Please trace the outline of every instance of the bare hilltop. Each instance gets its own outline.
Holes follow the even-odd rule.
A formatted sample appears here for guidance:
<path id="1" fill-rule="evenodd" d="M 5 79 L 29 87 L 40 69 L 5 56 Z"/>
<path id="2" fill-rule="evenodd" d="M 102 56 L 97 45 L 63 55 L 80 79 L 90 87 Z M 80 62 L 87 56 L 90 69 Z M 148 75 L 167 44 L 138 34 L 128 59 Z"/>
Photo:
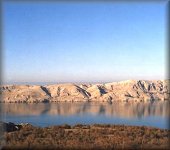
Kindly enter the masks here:
<path id="1" fill-rule="evenodd" d="M 169 80 L 151 80 L 153 81 L 145 80 L 128 80 L 126 81 L 116 82 L 101 84 L 71 84 L 73 83 L 65 84 L 58 84 L 42 86 L 40 85 L 4 85 L 0 86 L 1 102 L 13 103 L 14 102 L 24 102 L 28 103 L 45 102 L 52 102 L 69 101 L 73 102 L 80 101 L 95 101 L 99 102 L 126 101 L 124 102 L 130 101 L 134 101 L 141 102 L 159 100 L 163 101 L 165 100 L 169 100 L 170 93 Z"/>

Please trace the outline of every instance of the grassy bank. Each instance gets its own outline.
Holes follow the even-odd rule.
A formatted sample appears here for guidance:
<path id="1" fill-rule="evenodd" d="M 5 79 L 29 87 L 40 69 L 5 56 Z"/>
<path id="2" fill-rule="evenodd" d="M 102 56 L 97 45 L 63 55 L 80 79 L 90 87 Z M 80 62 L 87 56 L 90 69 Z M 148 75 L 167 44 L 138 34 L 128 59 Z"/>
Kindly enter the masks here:
<path id="1" fill-rule="evenodd" d="M 18 148 L 25 149 L 123 149 L 153 149 L 169 149 L 169 135 L 170 131 L 165 129 L 161 129 L 148 127 L 129 126 L 119 125 L 102 125 L 98 124 L 92 125 L 84 125 L 78 124 L 74 126 L 66 125 L 54 126 L 42 128 L 33 126 L 29 124 L 22 126 L 19 130 L 11 132 L 5 132 L 6 143 L 3 147 L 3 149 L 20 149 Z"/>

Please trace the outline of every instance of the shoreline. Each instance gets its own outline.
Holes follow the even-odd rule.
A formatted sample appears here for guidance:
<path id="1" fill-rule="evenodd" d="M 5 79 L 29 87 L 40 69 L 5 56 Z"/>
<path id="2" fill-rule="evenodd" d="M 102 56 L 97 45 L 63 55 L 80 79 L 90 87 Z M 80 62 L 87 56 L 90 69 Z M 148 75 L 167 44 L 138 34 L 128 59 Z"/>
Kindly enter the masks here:
<path id="1" fill-rule="evenodd" d="M 81 100 L 73 101 L 69 100 L 57 101 L 58 100 L 54 101 L 32 101 L 34 102 L 28 101 L 30 102 L 22 101 L 12 101 L 8 102 L 1 100 L 0 103 L 5 104 L 5 103 L 9 104 L 12 103 L 10 104 L 14 103 L 21 104 L 19 103 L 24 104 L 37 104 L 39 103 L 44 104 L 48 103 L 46 104 L 51 103 L 110 103 L 108 104 L 117 103 L 144 103 L 159 102 L 169 102 L 169 100 L 165 99 L 167 100 L 148 100 L 146 101 L 140 100 L 139 101 L 135 100 L 137 101 L 133 100 L 129 101 L 127 100 L 119 101 L 121 100 L 107 101 L 100 101 L 94 100 L 96 101 L 92 100 L 91 101 L 89 100 Z"/>
<path id="2" fill-rule="evenodd" d="M 53 126 L 64 128 L 69 126 L 69 128 L 73 128 L 79 126 L 83 127 L 84 126 L 100 126 L 109 127 L 113 126 L 134 127 L 140 128 L 142 127 L 150 129 L 167 130 L 167 131 L 169 130 L 170 132 L 170 127 L 166 128 L 161 128 L 153 126 L 141 125 L 135 125 L 119 124 L 115 124 L 111 123 L 113 124 L 107 123 L 78 123 L 72 124 L 66 123 L 54 125 L 42 126 L 38 125 L 34 125 L 30 123 L 26 122 L 18 123 L 4 121 L 0 121 L 0 128 L 3 129 L 4 127 L 4 132 L 11 132 L 18 131 L 24 127 L 27 126 L 31 126 L 37 128 L 46 128 L 55 127 Z M 8 126 L 7 128 L 13 127 L 10 130 L 10 131 L 5 130 L 6 127 L 4 126 Z"/>
<path id="3" fill-rule="evenodd" d="M 117 148 L 115 149 L 123 148 L 127 149 L 128 148 L 134 148 L 145 149 L 149 148 L 164 149 L 168 149 L 170 145 L 169 144 L 169 136 L 170 130 L 166 129 L 161 129 L 153 127 L 141 126 L 118 125 L 104 124 L 83 125 L 83 124 L 70 125 L 66 124 L 62 125 L 57 125 L 45 127 L 37 127 L 30 124 L 15 125 L 17 124 L 10 124 L 14 126 L 17 126 L 17 130 L 3 133 L 6 140 L 6 145 L 1 149 L 21 148 L 28 149 L 26 148 L 33 149 L 41 148 L 45 149 L 49 148 L 50 149 L 106 149 Z"/>

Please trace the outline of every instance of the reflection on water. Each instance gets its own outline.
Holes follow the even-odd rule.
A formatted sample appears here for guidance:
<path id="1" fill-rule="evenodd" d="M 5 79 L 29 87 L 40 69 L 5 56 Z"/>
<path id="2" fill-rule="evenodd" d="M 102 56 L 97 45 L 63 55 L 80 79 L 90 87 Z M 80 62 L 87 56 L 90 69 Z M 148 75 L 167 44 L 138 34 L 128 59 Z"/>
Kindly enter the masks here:
<path id="1" fill-rule="evenodd" d="M 164 117 L 168 116 L 168 103 L 166 102 L 143 103 L 120 103 L 116 102 L 111 104 L 107 103 L 87 103 L 89 102 L 83 103 L 71 103 L 65 102 L 67 103 L 48 103 L 28 104 L 14 104 L 16 103 L 10 104 L 3 104 L 3 106 L 4 110 L 7 115 L 39 115 L 43 114 L 56 115 L 62 115 L 66 116 L 77 114 L 75 115 L 88 113 L 96 115 L 104 114 L 105 115 L 110 116 L 131 117 L 137 117 L 139 118 L 145 116 L 164 116 Z"/>
<path id="2" fill-rule="evenodd" d="M 152 102 L 144 103 L 129 103 L 115 102 L 111 104 L 107 103 L 92 103 L 86 102 L 82 103 L 78 102 L 76 103 L 62 102 L 59 103 L 47 103 L 29 104 L 19 103 L 21 104 L 12 103 L 0 104 L 3 106 L 5 118 L 8 121 L 15 121 L 20 122 L 24 118 L 27 123 L 30 118 L 34 118 L 36 122 L 36 125 L 44 126 L 40 123 L 43 123 L 47 125 L 67 123 L 71 124 L 78 123 L 118 123 L 131 124 L 148 125 L 145 120 L 151 121 L 149 125 L 154 126 L 165 128 L 166 124 L 167 125 L 169 113 L 169 102 L 156 102 L 150 103 Z M 39 124 L 35 118 L 39 119 Z M 156 125 L 161 123 L 159 122 L 162 121 L 161 125 Z M 30 122 L 34 124 L 33 120 Z M 51 117 L 51 122 L 49 121 Z M 158 121 L 158 123 L 155 122 Z"/>

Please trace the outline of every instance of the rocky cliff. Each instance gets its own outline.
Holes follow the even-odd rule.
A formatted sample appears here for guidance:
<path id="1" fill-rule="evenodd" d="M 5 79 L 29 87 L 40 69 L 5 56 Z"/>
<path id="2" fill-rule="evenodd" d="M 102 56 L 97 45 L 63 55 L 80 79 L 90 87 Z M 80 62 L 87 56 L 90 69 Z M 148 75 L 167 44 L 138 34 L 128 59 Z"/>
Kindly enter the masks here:
<path id="1" fill-rule="evenodd" d="M 110 102 L 115 101 L 144 101 L 165 100 L 169 100 L 170 92 L 169 80 L 156 80 L 152 81 L 144 80 L 128 80 L 126 81 L 117 82 L 102 84 L 60 84 L 43 86 L 33 85 L 4 85 L 0 87 L 1 101 L 2 102 L 46 102 L 69 101 L 102 101 L 100 102 L 106 101 Z"/>

